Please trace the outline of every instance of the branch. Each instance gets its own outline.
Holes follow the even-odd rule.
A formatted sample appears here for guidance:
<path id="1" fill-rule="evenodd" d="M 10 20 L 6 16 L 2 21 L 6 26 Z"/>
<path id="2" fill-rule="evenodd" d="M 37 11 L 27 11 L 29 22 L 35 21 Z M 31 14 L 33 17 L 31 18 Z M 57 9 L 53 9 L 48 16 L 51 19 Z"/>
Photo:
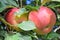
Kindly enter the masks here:
<path id="1" fill-rule="evenodd" d="M 12 25 L 7 22 L 6 21 L 3 17 L 0 17 L 0 21 L 2 22 L 10 28 L 14 29 L 12 30 L 21 31 L 19 30 L 21 29 L 16 26 Z"/>

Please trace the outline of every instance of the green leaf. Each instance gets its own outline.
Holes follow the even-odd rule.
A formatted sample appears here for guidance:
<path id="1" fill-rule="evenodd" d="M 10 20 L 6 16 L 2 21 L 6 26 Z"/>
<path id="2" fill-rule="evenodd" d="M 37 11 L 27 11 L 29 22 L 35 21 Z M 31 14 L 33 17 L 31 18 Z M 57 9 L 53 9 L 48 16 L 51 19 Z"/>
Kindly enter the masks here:
<path id="1" fill-rule="evenodd" d="M 29 11 L 34 10 L 38 10 L 40 6 L 36 6 L 26 5 L 25 8 L 29 10 Z"/>
<path id="2" fill-rule="evenodd" d="M 16 0 L 6 0 L 8 5 L 12 5 L 18 7 L 18 4 L 14 1 Z"/>
<path id="3" fill-rule="evenodd" d="M 5 38 L 1 37 L 0 36 L 0 40 L 3 40 Z"/>
<path id="4" fill-rule="evenodd" d="M 56 24 L 54 25 L 60 25 L 60 21 L 56 21 Z"/>
<path id="5" fill-rule="evenodd" d="M 60 0 L 53 0 L 51 1 L 56 1 L 60 2 Z"/>
<path id="6" fill-rule="evenodd" d="M 32 40 L 31 36 L 25 35 L 23 35 L 19 33 L 14 33 L 16 34 L 6 34 L 5 39 L 6 40 Z"/>
<path id="7" fill-rule="evenodd" d="M 34 30 L 36 28 L 34 23 L 31 21 L 23 21 L 22 23 L 18 24 L 18 27 L 25 31 Z"/>
<path id="8" fill-rule="evenodd" d="M 20 40 L 32 40 L 31 36 L 26 35 L 21 37 L 20 36 Z"/>
<path id="9" fill-rule="evenodd" d="M 1 30 L 0 31 L 0 36 L 3 36 L 4 38 L 6 31 L 2 30 Z"/>
<path id="10" fill-rule="evenodd" d="M 2 12 L 6 7 L 7 6 L 3 3 L 5 2 L 0 1 L 0 12 Z"/>
<path id="11" fill-rule="evenodd" d="M 0 12 L 1 12 L 5 9 L 7 8 L 5 7 L 13 6 L 18 7 L 18 4 L 13 0 L 3 0 L 1 1 L 0 2 Z"/>
<path id="12" fill-rule="evenodd" d="M 6 31 L 0 29 L 0 40 L 3 40 L 5 36 Z"/>
<path id="13" fill-rule="evenodd" d="M 58 14 L 57 13 L 57 17 L 60 22 L 60 15 Z"/>
<path id="14" fill-rule="evenodd" d="M 51 39 L 55 38 L 59 38 L 60 36 L 60 34 L 54 33 L 56 32 L 52 32 L 48 34 L 47 39 L 51 40 Z"/>
<path id="15" fill-rule="evenodd" d="M 60 2 L 56 1 L 52 1 L 46 4 L 51 8 L 60 7 Z"/>
<path id="16" fill-rule="evenodd" d="M 20 35 L 21 34 L 17 33 L 12 35 L 10 34 L 6 34 L 5 39 L 6 40 L 19 40 L 21 38 L 19 37 Z"/>

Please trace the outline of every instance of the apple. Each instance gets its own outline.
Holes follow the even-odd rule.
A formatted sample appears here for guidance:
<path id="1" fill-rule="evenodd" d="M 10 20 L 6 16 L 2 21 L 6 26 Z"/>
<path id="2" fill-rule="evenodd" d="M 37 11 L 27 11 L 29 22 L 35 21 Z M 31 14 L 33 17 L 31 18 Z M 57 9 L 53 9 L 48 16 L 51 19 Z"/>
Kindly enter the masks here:
<path id="1" fill-rule="evenodd" d="M 48 34 L 50 31 L 51 33 L 51 31 L 53 27 L 56 22 L 56 16 L 54 12 L 49 8 L 44 6 L 40 6 L 40 8 L 36 11 L 34 10 L 29 13 L 29 18 L 28 16 L 29 20 L 30 20 L 35 23 L 36 27 L 36 30 L 34 30 L 38 33 L 36 34 L 43 34 L 41 35 Z"/>
<path id="2" fill-rule="evenodd" d="M 14 25 L 13 29 L 14 27 L 14 29 L 19 31 L 16 25 L 22 22 L 22 21 L 26 21 L 27 19 L 27 14 L 22 14 L 24 15 L 19 16 L 19 13 L 18 16 L 16 12 L 19 12 L 20 9 L 18 8 L 13 8 L 11 9 L 7 12 L 5 16 L 5 20 L 12 25 Z"/>
<path id="3" fill-rule="evenodd" d="M 6 13 L 5 18 L 7 22 L 13 25 L 15 25 L 25 20 L 27 20 L 27 18 L 26 14 L 25 14 L 20 17 L 19 18 L 19 13 L 17 16 L 16 12 L 19 12 L 19 9 L 17 8 L 13 8 L 11 9 Z"/>

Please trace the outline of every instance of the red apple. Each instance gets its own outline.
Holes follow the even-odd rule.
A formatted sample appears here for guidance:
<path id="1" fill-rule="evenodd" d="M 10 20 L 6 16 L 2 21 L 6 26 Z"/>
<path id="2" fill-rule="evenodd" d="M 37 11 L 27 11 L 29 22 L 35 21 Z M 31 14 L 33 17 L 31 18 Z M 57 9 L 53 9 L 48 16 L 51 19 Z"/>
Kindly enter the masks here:
<path id="1" fill-rule="evenodd" d="M 16 8 L 13 8 L 11 9 L 7 12 L 5 16 L 5 20 L 12 25 L 14 25 L 13 29 L 17 30 L 17 31 L 21 30 L 17 27 L 17 24 L 23 22 L 21 21 L 26 21 L 27 19 L 27 14 L 22 15 L 19 17 L 20 16 L 16 14 L 17 11 L 18 13 L 20 9 Z"/>
<path id="2" fill-rule="evenodd" d="M 40 9 L 39 9 L 36 11 L 31 11 L 29 14 L 29 20 L 33 21 L 35 24 L 37 29 L 36 30 L 37 33 L 40 34 L 45 34 L 49 33 L 52 29 L 56 21 L 56 17 L 54 12 L 49 8 L 44 6 L 41 6 Z"/>
<path id="3" fill-rule="evenodd" d="M 19 12 L 19 9 L 17 8 L 13 8 L 9 10 L 5 16 L 5 18 L 7 22 L 13 25 L 15 25 L 25 20 L 27 20 L 27 16 L 25 14 L 20 17 L 19 18 L 17 14 L 16 16 L 16 12 Z"/>
<path id="4" fill-rule="evenodd" d="M 5 18 L 7 22 L 14 25 L 18 23 L 16 22 L 14 13 L 18 11 L 20 9 L 16 8 L 13 8 L 11 9 L 6 13 Z"/>

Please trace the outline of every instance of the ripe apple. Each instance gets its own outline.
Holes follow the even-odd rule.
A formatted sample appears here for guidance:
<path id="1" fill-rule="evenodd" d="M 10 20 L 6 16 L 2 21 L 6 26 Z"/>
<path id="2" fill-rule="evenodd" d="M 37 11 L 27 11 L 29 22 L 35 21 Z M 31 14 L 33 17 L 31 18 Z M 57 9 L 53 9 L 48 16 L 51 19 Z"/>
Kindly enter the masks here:
<path id="1" fill-rule="evenodd" d="M 12 25 L 16 26 L 15 27 L 13 28 L 18 30 L 18 28 L 16 27 L 17 24 L 23 22 L 21 21 L 26 21 L 27 19 L 27 14 L 26 14 L 19 16 L 19 13 L 18 16 L 16 12 L 19 12 L 20 9 L 16 8 L 13 8 L 11 9 L 7 12 L 5 16 L 5 20 Z"/>
<path id="2" fill-rule="evenodd" d="M 19 12 L 19 9 L 17 8 L 13 8 L 9 10 L 5 16 L 5 18 L 7 22 L 13 25 L 15 25 L 25 20 L 27 20 L 27 18 L 26 14 L 23 15 L 19 17 L 18 18 L 19 14 L 17 15 L 16 11 L 17 12 Z"/>
<path id="3" fill-rule="evenodd" d="M 37 29 L 35 31 L 39 34 L 45 34 L 49 33 L 52 29 L 56 21 L 56 16 L 54 12 L 49 8 L 44 6 L 42 6 L 36 11 L 34 10 L 29 13 L 29 20 L 30 20 L 35 23 Z"/>

